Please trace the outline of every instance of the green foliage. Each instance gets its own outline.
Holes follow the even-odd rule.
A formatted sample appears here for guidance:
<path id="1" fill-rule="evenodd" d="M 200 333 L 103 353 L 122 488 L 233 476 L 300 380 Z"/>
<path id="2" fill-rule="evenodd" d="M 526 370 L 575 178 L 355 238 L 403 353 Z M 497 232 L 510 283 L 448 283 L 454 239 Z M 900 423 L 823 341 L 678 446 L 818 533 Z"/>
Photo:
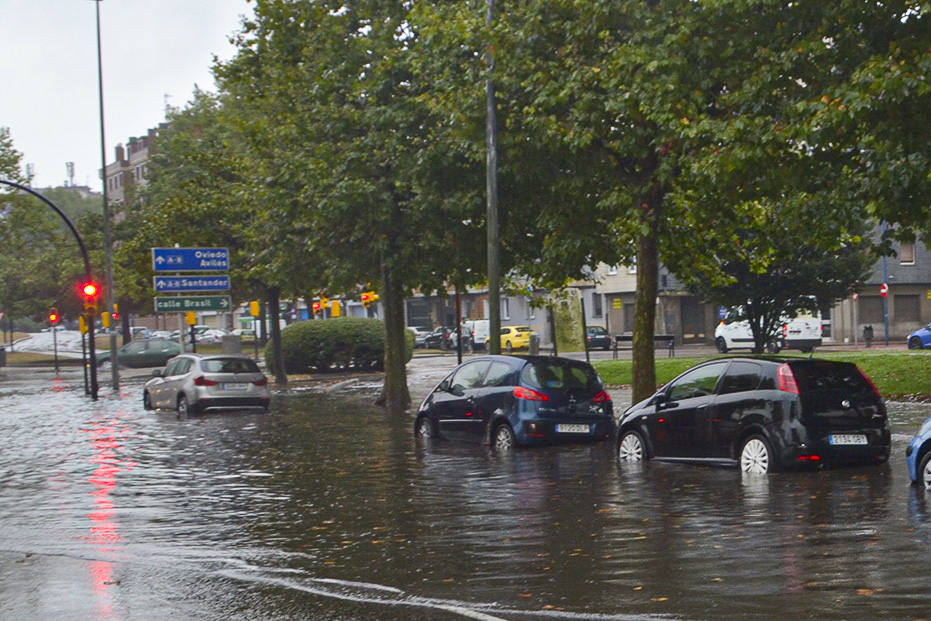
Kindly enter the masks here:
<path id="1" fill-rule="evenodd" d="M 385 327 L 382 321 L 375 319 L 348 317 L 331 319 L 297 322 L 281 330 L 282 348 L 286 372 L 293 374 L 313 372 L 366 371 L 383 369 L 385 356 Z M 410 360 L 413 353 L 413 335 L 407 330 L 406 360 Z M 273 360 L 270 343 L 266 348 L 266 361 Z"/>
<path id="2" fill-rule="evenodd" d="M 582 319 L 580 298 L 576 295 L 571 295 L 566 298 L 553 302 L 553 316 L 556 327 L 556 343 L 558 351 L 564 352 L 585 351 L 585 342 L 582 327 Z"/>

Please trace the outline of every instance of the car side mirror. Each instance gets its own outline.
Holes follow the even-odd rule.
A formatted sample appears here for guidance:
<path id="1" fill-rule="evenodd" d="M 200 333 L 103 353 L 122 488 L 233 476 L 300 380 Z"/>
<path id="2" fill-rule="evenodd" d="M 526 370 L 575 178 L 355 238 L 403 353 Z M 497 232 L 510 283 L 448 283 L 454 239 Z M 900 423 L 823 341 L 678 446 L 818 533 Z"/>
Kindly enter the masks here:
<path id="1" fill-rule="evenodd" d="M 656 408 L 658 410 L 662 409 L 667 406 L 669 402 L 669 399 L 665 392 L 660 392 L 655 395 L 653 399 L 653 404 Z"/>
<path id="2" fill-rule="evenodd" d="M 463 396 L 465 393 L 465 389 L 460 385 L 456 384 L 451 387 L 449 391 L 452 394 L 456 396 Z"/>
<path id="3" fill-rule="evenodd" d="M 448 380 L 444 380 L 437 386 L 436 391 L 439 392 L 449 392 L 449 388 L 450 389 Z"/>
<path id="4" fill-rule="evenodd" d="M 163 375 L 162 370 L 160 369 L 156 369 L 152 371 L 151 375 L 154 377 L 162 377 Z"/>

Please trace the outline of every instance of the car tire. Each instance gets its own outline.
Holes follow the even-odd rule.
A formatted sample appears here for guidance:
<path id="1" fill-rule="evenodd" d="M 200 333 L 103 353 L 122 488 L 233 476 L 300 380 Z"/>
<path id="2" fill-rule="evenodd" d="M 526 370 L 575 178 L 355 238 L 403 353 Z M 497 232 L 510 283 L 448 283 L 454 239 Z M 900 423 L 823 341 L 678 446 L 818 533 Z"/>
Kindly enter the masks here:
<path id="1" fill-rule="evenodd" d="M 437 437 L 437 434 L 433 422 L 426 416 L 419 416 L 415 423 L 414 430 L 415 438 L 419 439 L 428 440 Z"/>
<path id="2" fill-rule="evenodd" d="M 922 349 L 923 345 L 919 337 L 911 337 L 908 341 L 908 349 L 917 350 Z"/>
<path id="3" fill-rule="evenodd" d="M 151 396 L 148 391 L 144 391 L 143 398 L 143 406 L 144 410 L 152 410 L 154 409 L 151 402 Z"/>
<path id="4" fill-rule="evenodd" d="M 631 430 L 623 433 L 619 439 L 617 446 L 617 460 L 622 463 L 641 462 L 648 458 L 646 448 L 642 437 L 639 432 Z"/>
<path id="5" fill-rule="evenodd" d="M 725 354 L 729 351 L 725 339 L 722 337 L 717 337 L 715 341 L 715 345 L 719 353 Z"/>
<path id="6" fill-rule="evenodd" d="M 492 435 L 492 445 L 495 450 L 504 451 L 509 451 L 516 447 L 516 441 L 513 430 L 507 423 L 501 423 L 494 428 Z"/>
<path id="7" fill-rule="evenodd" d="M 925 490 L 931 490 L 931 450 L 929 450 L 924 455 L 920 461 L 916 473 L 918 480 L 918 484 L 922 486 Z"/>
<path id="8" fill-rule="evenodd" d="M 506 342 L 506 346 L 505 348 L 507 353 L 510 354 L 512 353 L 513 349 L 512 343 L 509 341 Z"/>
<path id="9" fill-rule="evenodd" d="M 181 394 L 178 398 L 177 403 L 177 415 L 178 419 L 186 417 L 191 413 L 191 409 L 188 400 L 185 395 Z"/>
<path id="10" fill-rule="evenodd" d="M 776 343 L 771 342 L 766 345 L 765 350 L 769 353 L 773 354 L 777 354 L 781 351 L 781 347 Z"/>
<path id="11" fill-rule="evenodd" d="M 760 435 L 751 435 L 745 439 L 741 445 L 739 456 L 739 465 L 741 472 L 749 474 L 767 474 L 774 471 L 774 457 L 773 452 L 768 441 Z"/>

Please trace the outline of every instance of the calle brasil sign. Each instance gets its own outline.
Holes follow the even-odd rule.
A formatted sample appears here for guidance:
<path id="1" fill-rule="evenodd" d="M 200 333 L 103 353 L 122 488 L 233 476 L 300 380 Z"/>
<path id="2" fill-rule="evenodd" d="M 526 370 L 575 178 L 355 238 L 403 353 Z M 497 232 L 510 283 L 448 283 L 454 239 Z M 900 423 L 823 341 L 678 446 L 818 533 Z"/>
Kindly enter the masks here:
<path id="1" fill-rule="evenodd" d="M 230 296 L 219 295 L 221 296 L 189 296 L 167 297 L 155 297 L 155 312 L 178 312 L 201 311 L 228 311 L 231 307 L 231 300 Z"/>

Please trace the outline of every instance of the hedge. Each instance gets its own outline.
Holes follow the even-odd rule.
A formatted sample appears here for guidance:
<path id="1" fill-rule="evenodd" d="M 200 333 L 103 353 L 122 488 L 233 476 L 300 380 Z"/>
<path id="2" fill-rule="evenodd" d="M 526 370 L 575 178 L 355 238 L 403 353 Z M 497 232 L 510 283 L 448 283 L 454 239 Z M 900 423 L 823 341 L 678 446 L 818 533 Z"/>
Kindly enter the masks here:
<path id="1" fill-rule="evenodd" d="M 350 370 L 382 370 L 384 366 L 385 338 L 385 328 L 383 320 L 355 317 L 343 317 L 324 320 L 303 321 L 289 325 L 281 331 L 282 351 L 286 373 L 296 374 L 312 372 L 336 372 Z M 407 357 L 408 362 L 413 354 L 414 336 L 409 330 L 405 330 Z M 265 349 L 265 360 L 271 365 L 273 355 L 270 342 Z"/>

